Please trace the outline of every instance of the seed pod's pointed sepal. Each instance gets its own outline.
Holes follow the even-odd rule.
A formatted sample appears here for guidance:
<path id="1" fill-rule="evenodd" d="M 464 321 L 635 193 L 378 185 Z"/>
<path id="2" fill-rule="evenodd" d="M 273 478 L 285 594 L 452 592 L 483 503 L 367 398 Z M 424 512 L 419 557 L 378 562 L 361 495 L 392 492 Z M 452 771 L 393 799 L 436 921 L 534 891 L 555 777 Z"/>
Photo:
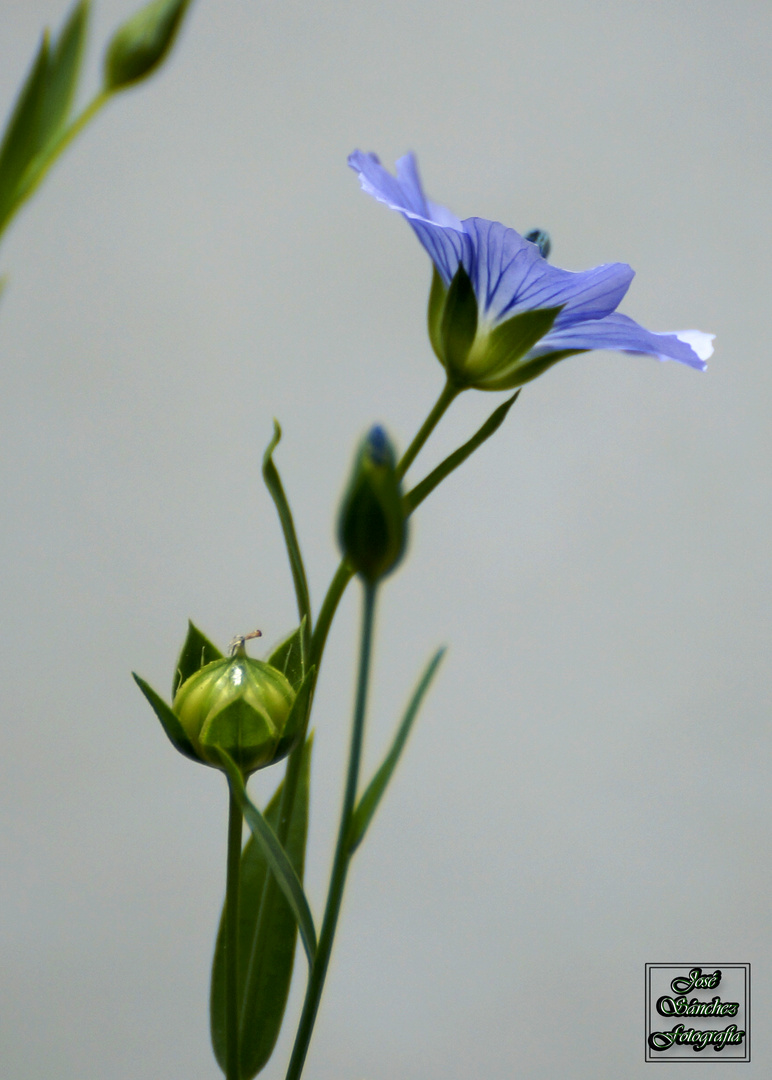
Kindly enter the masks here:
<path id="1" fill-rule="evenodd" d="M 132 673 L 134 679 L 137 684 L 154 711 L 172 745 L 182 754 L 192 760 L 202 763 L 206 763 L 194 748 L 179 720 L 173 711 L 153 689 L 140 677 L 136 673 Z"/>
<path id="2" fill-rule="evenodd" d="M 293 688 L 297 692 L 305 676 L 305 658 L 304 651 L 306 632 L 306 619 L 305 616 L 299 627 L 294 631 L 271 652 L 267 659 L 267 663 L 282 673 L 288 680 Z"/>
<path id="3" fill-rule="evenodd" d="M 459 265 L 448 289 L 441 315 L 439 331 L 441 353 L 440 357 L 452 381 L 464 386 L 468 381 L 465 372 L 465 367 L 477 334 L 478 322 L 478 303 L 471 280 L 463 265 Z"/>
<path id="4" fill-rule="evenodd" d="M 104 87 L 107 92 L 122 90 L 149 76 L 165 59 L 172 47 L 191 0 L 151 0 L 120 27 L 111 40 L 106 54 L 104 68 Z"/>
<path id="5" fill-rule="evenodd" d="M 315 681 L 316 667 L 311 667 L 298 690 L 294 701 L 283 733 L 277 745 L 274 756 L 273 761 L 281 760 L 293 750 L 304 736 L 307 726 L 312 694 Z"/>
<path id="6" fill-rule="evenodd" d="M 361 444 L 355 461 L 352 476 L 341 507 L 338 533 L 341 550 L 353 569 L 372 585 L 396 567 L 404 552 L 407 534 L 406 516 L 400 481 L 396 474 L 396 460 L 393 448 L 383 427 L 374 426 Z"/>
<path id="7" fill-rule="evenodd" d="M 176 695 L 179 686 L 204 666 L 218 659 L 222 659 L 223 655 L 219 650 L 190 620 L 188 626 L 188 633 L 176 666 L 172 689 L 172 698 Z"/>

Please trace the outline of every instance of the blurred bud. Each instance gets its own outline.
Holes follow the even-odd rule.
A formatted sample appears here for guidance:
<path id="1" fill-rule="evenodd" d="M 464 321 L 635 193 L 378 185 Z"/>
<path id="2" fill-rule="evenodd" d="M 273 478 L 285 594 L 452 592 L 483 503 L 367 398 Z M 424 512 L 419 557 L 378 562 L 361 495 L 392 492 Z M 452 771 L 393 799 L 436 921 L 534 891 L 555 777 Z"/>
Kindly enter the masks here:
<path id="1" fill-rule="evenodd" d="M 538 247 L 542 257 L 546 260 L 549 256 L 551 249 L 551 239 L 549 234 L 546 230 L 540 229 L 534 229 L 525 234 L 524 238 L 533 243 Z"/>
<path id="2" fill-rule="evenodd" d="M 114 91 L 122 89 L 147 77 L 162 63 L 172 46 L 191 0 L 152 0 L 118 29 L 109 44 L 105 59 L 104 70 L 105 91 Z"/>
<path id="3" fill-rule="evenodd" d="M 269 664 L 247 657 L 242 644 L 234 656 L 216 660 L 204 666 L 181 684 L 174 698 L 172 709 L 193 748 L 204 763 L 220 767 L 219 750 L 225 750 L 245 775 L 284 757 L 293 747 L 293 740 L 284 738 L 295 698 L 295 692 L 285 676 Z"/>
<path id="4" fill-rule="evenodd" d="M 375 425 L 364 439 L 357 454 L 351 479 L 342 504 L 339 521 L 339 540 L 342 551 L 357 573 L 372 584 L 390 572 L 400 560 L 404 551 L 407 532 L 401 487 L 395 472 L 396 463 L 393 448 L 383 428 Z"/>

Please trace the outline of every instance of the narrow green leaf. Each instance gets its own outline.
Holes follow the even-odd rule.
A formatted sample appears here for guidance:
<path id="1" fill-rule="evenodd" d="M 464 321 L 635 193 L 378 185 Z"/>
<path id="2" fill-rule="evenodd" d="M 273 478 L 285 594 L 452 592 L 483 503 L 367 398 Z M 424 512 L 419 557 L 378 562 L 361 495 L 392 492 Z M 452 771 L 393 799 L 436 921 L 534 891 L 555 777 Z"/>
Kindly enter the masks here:
<path id="1" fill-rule="evenodd" d="M 349 852 L 352 853 L 361 842 L 381 800 L 398 762 L 421 704 L 445 651 L 443 646 L 435 654 L 427 666 L 413 694 L 389 751 L 358 803 L 352 816 L 348 837 Z"/>
<path id="2" fill-rule="evenodd" d="M 180 685 L 204 666 L 209 663 L 222 658 L 224 654 L 189 620 L 187 636 L 182 648 L 175 671 L 172 688 L 172 699 L 175 696 Z"/>
<path id="3" fill-rule="evenodd" d="M 300 626 L 273 650 L 266 662 L 284 674 L 294 689 L 298 690 L 305 676 L 305 617 Z"/>
<path id="4" fill-rule="evenodd" d="M 110 92 L 123 89 L 150 75 L 165 59 L 173 44 L 191 0 L 151 0 L 120 27 L 109 44 L 104 67 L 104 89 Z"/>
<path id="5" fill-rule="evenodd" d="M 40 149 L 53 137 L 68 118 L 75 92 L 87 33 L 89 10 L 89 0 L 81 0 L 73 9 L 55 44 L 52 48 L 42 111 L 40 141 Z"/>
<path id="6" fill-rule="evenodd" d="M 251 1080 L 264 1066 L 272 1054 L 282 1023 L 290 987 L 295 953 L 296 923 L 292 912 L 269 870 L 260 846 L 251 836 L 242 853 L 239 901 L 239 998 L 241 1017 L 242 1080 Z M 298 875 L 302 880 L 307 830 L 311 750 L 313 742 L 309 739 L 304 746 L 299 786 L 287 837 L 286 851 Z M 224 917 L 221 921 L 213 961 L 210 1006 L 211 1036 L 216 1059 L 225 1070 L 225 934 Z M 278 828 L 283 785 L 282 781 L 263 813 L 274 830 Z"/>
<path id="7" fill-rule="evenodd" d="M 520 392 L 519 389 L 515 394 L 497 408 L 485 422 L 473 437 L 446 458 L 428 476 L 404 496 L 408 513 L 412 513 L 422 501 L 453 471 L 461 464 L 501 426 L 509 410 L 516 400 Z"/>
<path id="8" fill-rule="evenodd" d="M 498 325 L 490 334 L 485 351 L 484 370 L 475 385 L 486 390 L 511 389 L 521 384 L 519 361 L 549 332 L 562 308 L 556 307 L 523 312 Z"/>
<path id="9" fill-rule="evenodd" d="M 464 380 L 464 368 L 477 332 L 478 318 L 478 303 L 471 280 L 463 266 L 460 262 L 458 268 L 448 289 L 440 322 L 439 332 L 443 361 L 450 376 L 458 376 L 463 384 Z"/>
<path id="10" fill-rule="evenodd" d="M 144 680 L 135 673 L 131 673 L 135 681 L 153 709 L 170 741 L 180 753 L 194 761 L 201 763 L 201 759 L 194 749 L 177 718 L 169 706 Z"/>
<path id="11" fill-rule="evenodd" d="M 278 838 L 260 810 L 249 799 L 241 773 L 231 757 L 220 748 L 219 755 L 229 779 L 233 793 L 241 808 L 248 825 L 261 849 L 271 871 L 291 908 L 298 925 L 310 966 L 313 962 L 316 950 L 316 935 L 313 920 L 307 900 L 298 876 Z"/>
<path id="12" fill-rule="evenodd" d="M 49 66 L 49 34 L 45 32 L 31 69 L 17 99 L 15 107 L 7 125 L 0 151 L 0 229 L 12 207 L 14 189 L 27 166 L 39 148 L 43 105 Z"/>
<path id="13" fill-rule="evenodd" d="M 264 454 L 262 467 L 263 479 L 275 505 L 280 520 L 294 585 L 299 615 L 301 622 L 305 619 L 305 636 L 307 645 L 311 630 L 311 616 L 310 599 L 306 575 L 292 515 L 278 471 L 273 461 L 273 453 L 282 436 L 281 427 L 274 418 L 274 434 Z"/>

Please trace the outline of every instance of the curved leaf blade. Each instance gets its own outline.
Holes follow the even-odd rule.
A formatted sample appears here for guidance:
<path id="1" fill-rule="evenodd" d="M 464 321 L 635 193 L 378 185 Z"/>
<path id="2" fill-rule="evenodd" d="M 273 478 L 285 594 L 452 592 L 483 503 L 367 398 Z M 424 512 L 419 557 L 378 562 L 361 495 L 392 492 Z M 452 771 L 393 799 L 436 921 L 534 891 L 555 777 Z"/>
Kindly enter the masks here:
<path id="1" fill-rule="evenodd" d="M 269 1060 L 278 1038 L 288 998 L 294 963 L 297 924 L 290 908 L 270 873 L 260 846 L 251 835 L 242 854 L 239 909 L 239 999 L 241 1015 L 241 1080 L 252 1080 Z M 287 837 L 286 852 L 300 879 L 303 874 L 307 829 L 312 739 L 304 745 L 300 780 Z M 226 1058 L 225 1025 L 225 928 L 223 911 L 213 959 L 210 1007 L 211 1036 L 216 1059 L 224 1071 Z M 278 828 L 283 781 L 263 812 L 274 831 Z"/>
<path id="2" fill-rule="evenodd" d="M 446 650 L 442 646 L 434 655 L 427 666 L 412 696 L 389 751 L 358 803 L 352 816 L 348 837 L 348 851 L 352 854 L 361 842 L 383 796 L 396 767 L 421 704 Z"/>
<path id="3" fill-rule="evenodd" d="M 249 799 L 242 775 L 232 758 L 220 748 L 219 755 L 230 782 L 233 793 L 240 807 L 254 838 L 260 846 L 269 868 L 281 889 L 295 917 L 307 955 L 309 965 L 313 964 L 317 945 L 315 928 L 308 902 L 297 874 L 274 831 L 261 812 Z"/>
<path id="4" fill-rule="evenodd" d="M 404 496 L 407 512 L 412 513 L 445 478 L 460 465 L 501 426 L 509 410 L 519 396 L 519 389 L 511 397 L 496 409 L 480 428 L 475 435 L 441 462 L 424 480 L 420 482 Z"/>
<path id="5" fill-rule="evenodd" d="M 263 479 L 275 505 L 280 521 L 290 565 L 301 623 L 305 619 L 305 634 L 307 642 L 311 629 L 311 617 L 310 598 L 306 574 L 292 515 L 278 471 L 273 461 L 273 453 L 282 436 L 281 427 L 274 418 L 274 434 L 264 454 L 262 468 Z"/>

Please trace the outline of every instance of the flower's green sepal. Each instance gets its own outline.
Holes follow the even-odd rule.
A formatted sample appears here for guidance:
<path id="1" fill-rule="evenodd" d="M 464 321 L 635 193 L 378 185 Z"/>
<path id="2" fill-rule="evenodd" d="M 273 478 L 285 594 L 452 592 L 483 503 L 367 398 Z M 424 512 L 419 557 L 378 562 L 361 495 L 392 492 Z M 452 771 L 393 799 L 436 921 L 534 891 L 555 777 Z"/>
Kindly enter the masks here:
<path id="1" fill-rule="evenodd" d="M 447 297 L 448 290 L 434 265 L 427 312 L 427 322 L 430 341 L 435 354 L 443 365 L 445 364 L 442 344 L 441 331 L 442 317 Z"/>
<path id="2" fill-rule="evenodd" d="M 216 660 L 206 665 L 181 684 L 175 696 L 172 708 L 194 750 L 204 762 L 218 768 L 222 768 L 221 750 L 225 751 L 236 763 L 245 776 L 276 761 L 296 695 L 287 678 L 269 664 L 247 657 L 241 648 L 233 657 Z"/>
<path id="3" fill-rule="evenodd" d="M 172 710 L 154 690 L 140 677 L 136 673 L 132 673 L 135 681 L 151 706 L 173 746 L 182 754 L 192 760 L 202 763 L 206 763 L 196 751 L 177 717 Z"/>
<path id="4" fill-rule="evenodd" d="M 400 482 L 396 474 L 396 461 L 393 448 L 383 428 L 375 425 L 364 439 L 357 454 L 351 479 L 343 500 L 339 520 L 339 541 L 343 554 L 355 571 L 372 585 L 396 567 L 404 552 L 407 534 L 406 517 Z"/>
<path id="5" fill-rule="evenodd" d="M 191 0 L 152 0 L 120 27 L 111 40 L 106 54 L 104 68 L 104 88 L 108 93 L 121 90 L 138 82 L 151 74 L 165 59 L 173 44 Z"/>
<path id="6" fill-rule="evenodd" d="M 555 307 L 523 312 L 498 325 L 485 336 L 479 336 L 468 358 L 467 376 L 475 388 L 486 390 L 507 390 L 516 388 L 540 374 L 555 360 L 543 367 L 541 359 L 531 360 L 526 364 L 520 363 L 526 355 L 551 329 L 561 308 Z"/>
<path id="7" fill-rule="evenodd" d="M 204 666 L 223 657 L 221 651 L 189 620 L 188 627 L 188 633 L 180 654 L 175 671 L 172 688 L 172 698 L 176 695 L 179 686 Z"/>
<path id="8" fill-rule="evenodd" d="M 442 361 L 452 382 L 464 386 L 468 380 L 465 375 L 466 364 L 477 335 L 478 323 L 478 303 L 471 280 L 461 263 L 458 268 L 447 291 L 440 321 L 439 334 Z"/>

